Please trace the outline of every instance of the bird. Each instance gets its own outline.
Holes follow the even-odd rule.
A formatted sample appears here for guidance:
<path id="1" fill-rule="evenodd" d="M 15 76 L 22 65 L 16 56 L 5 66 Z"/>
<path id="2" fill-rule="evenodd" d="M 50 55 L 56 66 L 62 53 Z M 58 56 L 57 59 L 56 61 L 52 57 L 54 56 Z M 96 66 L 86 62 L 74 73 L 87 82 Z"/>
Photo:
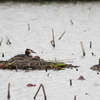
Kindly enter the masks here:
<path id="1" fill-rule="evenodd" d="M 35 52 L 34 51 L 30 49 L 26 49 L 25 51 L 25 55 L 28 56 L 32 57 L 31 53 L 37 53 Z"/>
<path id="2" fill-rule="evenodd" d="M 39 60 L 41 58 L 38 56 L 33 56 L 32 53 L 37 53 L 35 52 L 34 51 L 30 49 L 26 49 L 25 52 L 25 54 L 20 54 L 13 56 L 15 57 L 10 58 L 10 60 L 16 60 L 17 59 L 21 60 L 28 59 Z"/>
<path id="3" fill-rule="evenodd" d="M 98 70 L 100 71 L 100 57 L 99 59 L 99 64 L 94 65 L 89 69 Z"/>

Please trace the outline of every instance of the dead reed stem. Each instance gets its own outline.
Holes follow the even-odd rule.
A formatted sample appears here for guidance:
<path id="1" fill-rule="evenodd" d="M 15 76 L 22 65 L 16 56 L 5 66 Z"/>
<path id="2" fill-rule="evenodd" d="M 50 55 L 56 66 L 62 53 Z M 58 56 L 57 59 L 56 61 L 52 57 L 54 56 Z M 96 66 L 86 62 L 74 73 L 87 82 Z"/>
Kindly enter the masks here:
<path id="1" fill-rule="evenodd" d="M 2 57 L 4 57 L 4 53 L 3 52 Z"/>
<path id="2" fill-rule="evenodd" d="M 8 100 L 10 99 L 10 82 L 8 85 L 8 92 L 7 96 Z"/>
<path id="3" fill-rule="evenodd" d="M 47 97 L 46 96 L 45 90 L 43 85 L 41 83 L 34 97 L 34 99 L 35 99 L 41 87 L 42 87 L 44 95 L 44 100 L 46 100 Z"/>
<path id="4" fill-rule="evenodd" d="M 1 46 L 3 39 L 1 39 L 0 43 L 0 47 Z"/>
<path id="5" fill-rule="evenodd" d="M 78 71 L 77 67 L 76 70 L 77 71 Z"/>
<path id="6" fill-rule="evenodd" d="M 70 78 L 70 86 L 72 86 L 72 80 Z"/>
<path id="7" fill-rule="evenodd" d="M 92 56 L 96 56 L 92 51 L 92 54 L 91 52 Z"/>
<path id="8" fill-rule="evenodd" d="M 59 37 L 59 41 L 65 33 L 67 31 L 62 32 L 64 33 Z"/>
<path id="9" fill-rule="evenodd" d="M 16 64 L 16 70 L 15 68 L 16 72 L 18 72 L 18 68 Z"/>
<path id="10" fill-rule="evenodd" d="M 80 41 L 82 50 L 83 53 L 83 56 L 85 56 L 85 51 L 83 47 L 83 43 L 81 42 Z"/>
<path id="11" fill-rule="evenodd" d="M 76 94 L 74 97 L 74 100 L 76 100 Z"/>
<path id="12" fill-rule="evenodd" d="M 55 39 L 54 34 L 54 30 L 52 28 L 52 36 L 53 40 L 51 42 L 52 46 L 55 47 Z"/>
<path id="13" fill-rule="evenodd" d="M 28 31 L 30 31 L 30 25 L 28 23 Z"/>
<path id="14" fill-rule="evenodd" d="M 73 21 L 71 19 L 70 21 L 73 26 Z"/>
<path id="15" fill-rule="evenodd" d="M 7 45 L 11 45 L 11 43 L 8 37 L 7 38 L 7 42 L 6 43 Z"/>
<path id="16" fill-rule="evenodd" d="M 90 40 L 90 50 L 92 47 L 92 42 Z"/>

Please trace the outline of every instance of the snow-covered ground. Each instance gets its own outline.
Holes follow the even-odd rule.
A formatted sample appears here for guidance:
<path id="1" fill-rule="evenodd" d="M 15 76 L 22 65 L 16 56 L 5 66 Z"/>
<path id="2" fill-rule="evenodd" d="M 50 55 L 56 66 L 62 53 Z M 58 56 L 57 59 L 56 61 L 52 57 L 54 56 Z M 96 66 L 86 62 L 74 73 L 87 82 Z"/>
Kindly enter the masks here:
<path id="1" fill-rule="evenodd" d="M 0 47 L 0 60 L 6 60 L 17 54 L 24 53 L 25 49 L 29 48 L 35 51 L 42 59 L 49 60 L 55 60 L 64 61 L 65 63 L 69 63 L 80 66 L 77 71 L 74 69 L 68 69 L 57 71 L 50 70 L 46 72 L 44 70 L 40 71 L 38 70 L 26 72 L 22 70 L 18 70 L 18 73 L 14 70 L 0 70 L 0 100 L 7 100 L 7 86 L 9 82 L 11 86 L 10 90 L 11 92 L 11 96 L 10 100 L 32 100 L 40 84 L 44 84 L 45 91 L 47 96 L 47 100 L 74 100 L 75 94 L 77 100 L 100 100 L 100 75 L 95 71 L 90 70 L 90 67 L 95 64 L 97 64 L 100 56 L 100 31 L 99 33 L 100 27 L 100 2 L 83 3 L 76 3 L 78 4 L 70 3 L 48 3 L 44 4 L 34 3 L 30 4 L 22 3 L 8 3 L 0 3 L 0 40 L 4 39 Z M 54 49 L 50 43 L 52 39 L 52 28 L 54 29 L 55 41 L 56 45 Z M 35 100 L 40 100 L 44 99 L 44 97 L 41 89 Z M 86 55 L 87 56 L 83 57 L 82 50 L 80 43 L 82 41 L 85 51 Z M 77 80 L 82 74 L 86 80 L 83 81 Z M 6 45 L 7 37 L 11 41 L 11 45 Z M 27 87 L 29 83 L 37 85 L 33 87 Z M 63 37 L 59 41 L 59 37 L 60 37 L 64 31 L 66 31 Z M 92 47 L 90 50 L 90 40 L 92 43 Z M 72 86 L 70 86 L 70 79 L 72 79 Z M 28 30 L 28 25 L 30 26 L 30 30 Z M 95 56 L 91 56 L 93 52 Z M 4 57 L 1 56 L 4 52 Z M 73 23 L 72 25 L 71 20 Z"/>

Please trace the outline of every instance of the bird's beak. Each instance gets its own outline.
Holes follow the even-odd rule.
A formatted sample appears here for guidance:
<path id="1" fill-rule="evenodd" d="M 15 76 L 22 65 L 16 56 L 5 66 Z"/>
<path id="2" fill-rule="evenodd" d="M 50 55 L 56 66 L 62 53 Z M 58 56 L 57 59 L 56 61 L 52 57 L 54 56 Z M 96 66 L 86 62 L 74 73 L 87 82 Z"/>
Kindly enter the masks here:
<path id="1" fill-rule="evenodd" d="M 31 51 L 33 53 L 37 53 L 32 50 Z"/>

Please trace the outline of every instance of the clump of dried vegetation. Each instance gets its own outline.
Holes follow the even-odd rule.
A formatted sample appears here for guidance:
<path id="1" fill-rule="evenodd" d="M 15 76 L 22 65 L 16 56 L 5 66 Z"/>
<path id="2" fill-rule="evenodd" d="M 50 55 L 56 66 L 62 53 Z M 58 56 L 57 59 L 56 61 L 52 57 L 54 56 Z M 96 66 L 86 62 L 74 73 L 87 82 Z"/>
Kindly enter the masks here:
<path id="1" fill-rule="evenodd" d="M 33 70 L 37 70 L 35 69 L 40 70 L 51 70 L 49 69 L 57 70 L 61 70 L 65 68 L 75 68 L 79 66 L 75 66 L 71 64 L 67 64 L 62 62 L 54 61 L 46 61 L 42 59 L 39 60 L 35 59 L 16 59 L 14 60 L 0 61 L 0 69 L 14 69 L 18 70 L 16 69 L 28 70 L 26 69 Z"/>

